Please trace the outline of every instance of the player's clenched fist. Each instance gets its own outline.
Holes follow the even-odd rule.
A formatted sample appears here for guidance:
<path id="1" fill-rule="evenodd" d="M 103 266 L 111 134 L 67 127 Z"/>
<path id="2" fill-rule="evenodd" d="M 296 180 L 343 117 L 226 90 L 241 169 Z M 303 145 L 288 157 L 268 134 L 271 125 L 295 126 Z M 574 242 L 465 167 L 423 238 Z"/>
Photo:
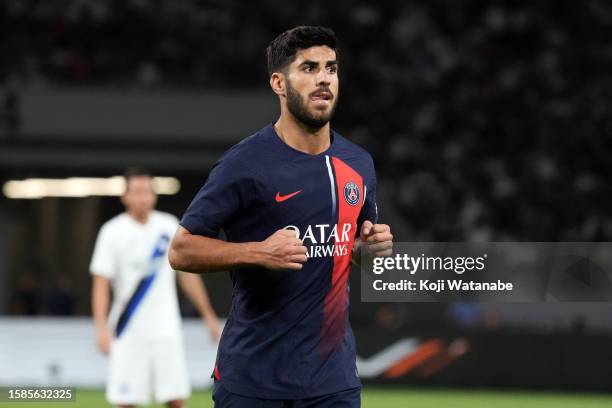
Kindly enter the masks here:
<path id="1" fill-rule="evenodd" d="M 391 234 L 389 225 L 385 224 L 374 224 L 369 221 L 365 221 L 362 225 L 360 233 L 361 251 L 365 250 L 368 255 L 375 257 L 390 256 L 392 253 L 393 241 L 393 235 Z"/>
<path id="2" fill-rule="evenodd" d="M 297 238 L 295 231 L 284 229 L 277 231 L 265 240 L 257 243 L 254 249 L 256 255 L 259 260 L 258 264 L 270 270 L 283 270 L 285 269 L 298 270 L 302 269 L 302 264 L 307 261 L 307 249 L 303 244 L 301 240 Z"/>

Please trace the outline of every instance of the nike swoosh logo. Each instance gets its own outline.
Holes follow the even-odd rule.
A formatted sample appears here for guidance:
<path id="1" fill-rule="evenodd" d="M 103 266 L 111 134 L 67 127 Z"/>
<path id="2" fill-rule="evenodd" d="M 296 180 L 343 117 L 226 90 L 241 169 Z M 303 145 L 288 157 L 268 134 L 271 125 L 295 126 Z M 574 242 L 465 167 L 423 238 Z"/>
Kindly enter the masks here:
<path id="1" fill-rule="evenodd" d="M 287 200 L 297 195 L 303 191 L 301 190 L 300 190 L 289 194 L 281 196 L 279 192 L 276 193 L 275 199 L 277 203 L 279 203 Z"/>

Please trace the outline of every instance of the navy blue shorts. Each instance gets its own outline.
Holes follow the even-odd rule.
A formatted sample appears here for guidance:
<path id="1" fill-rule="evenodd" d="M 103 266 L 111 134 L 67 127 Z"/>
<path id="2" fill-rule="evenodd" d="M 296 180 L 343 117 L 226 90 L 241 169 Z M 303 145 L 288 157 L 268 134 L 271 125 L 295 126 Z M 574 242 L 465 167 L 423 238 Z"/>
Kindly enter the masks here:
<path id="1" fill-rule="evenodd" d="M 360 408 L 361 404 L 360 396 L 361 392 L 360 387 L 355 388 L 317 397 L 300 400 L 268 400 L 241 396 L 230 392 L 222 386 L 220 382 L 215 381 L 213 391 L 214 408 Z"/>

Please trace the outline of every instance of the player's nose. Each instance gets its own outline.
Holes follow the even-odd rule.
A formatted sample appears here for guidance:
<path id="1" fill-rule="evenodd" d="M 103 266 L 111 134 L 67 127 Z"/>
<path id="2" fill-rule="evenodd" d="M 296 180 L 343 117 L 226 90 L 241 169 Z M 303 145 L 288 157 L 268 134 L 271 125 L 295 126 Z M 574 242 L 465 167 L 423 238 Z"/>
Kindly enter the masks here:
<path id="1" fill-rule="evenodd" d="M 320 70 L 316 77 L 316 85 L 319 87 L 324 86 L 326 87 L 330 85 L 331 81 L 331 74 L 326 71 L 328 70 Z"/>

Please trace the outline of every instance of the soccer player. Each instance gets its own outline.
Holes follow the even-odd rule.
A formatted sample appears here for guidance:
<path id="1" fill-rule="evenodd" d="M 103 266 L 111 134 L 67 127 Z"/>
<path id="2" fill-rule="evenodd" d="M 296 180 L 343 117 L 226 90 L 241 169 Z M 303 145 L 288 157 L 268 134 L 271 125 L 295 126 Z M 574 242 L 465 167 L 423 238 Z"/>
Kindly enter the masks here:
<path id="1" fill-rule="evenodd" d="M 336 36 L 329 28 L 301 26 L 286 31 L 272 41 L 267 50 L 269 84 L 280 100 L 280 118 L 228 150 L 213 167 L 208 179 L 186 211 L 172 242 L 169 255 L 171 264 L 178 269 L 201 273 L 229 269 L 233 284 L 232 306 L 220 343 L 213 373 L 215 379 L 213 397 L 216 407 L 360 407 L 360 382 L 356 368 L 355 342 L 348 320 L 348 280 L 351 261 L 359 261 L 363 249 L 375 256 L 391 255 L 392 239 L 389 226 L 377 223 L 376 180 L 372 158 L 367 152 L 330 129 L 330 120 L 337 102 L 339 87 Z M 226 241 L 215 239 L 220 228 L 225 231 Z"/>
<path id="2" fill-rule="evenodd" d="M 110 352 L 109 373 L 106 394 L 109 403 L 124 407 L 148 404 L 152 393 L 157 402 L 166 403 L 168 407 L 179 408 L 190 394 L 180 323 L 180 316 L 176 292 L 175 273 L 167 260 L 167 249 L 178 224 L 178 220 L 170 214 L 154 211 L 156 200 L 150 173 L 132 168 L 126 174 L 126 191 L 120 199 L 127 210 L 104 224 L 99 232 L 89 270 L 93 273 L 92 306 L 96 329 L 98 345 L 104 354 Z M 200 276 L 179 271 L 176 275 L 181 287 L 204 318 L 215 342 L 219 336 L 220 332 L 218 319 L 211 306 Z M 112 283 L 113 301 L 110 317 L 107 317 Z"/>

